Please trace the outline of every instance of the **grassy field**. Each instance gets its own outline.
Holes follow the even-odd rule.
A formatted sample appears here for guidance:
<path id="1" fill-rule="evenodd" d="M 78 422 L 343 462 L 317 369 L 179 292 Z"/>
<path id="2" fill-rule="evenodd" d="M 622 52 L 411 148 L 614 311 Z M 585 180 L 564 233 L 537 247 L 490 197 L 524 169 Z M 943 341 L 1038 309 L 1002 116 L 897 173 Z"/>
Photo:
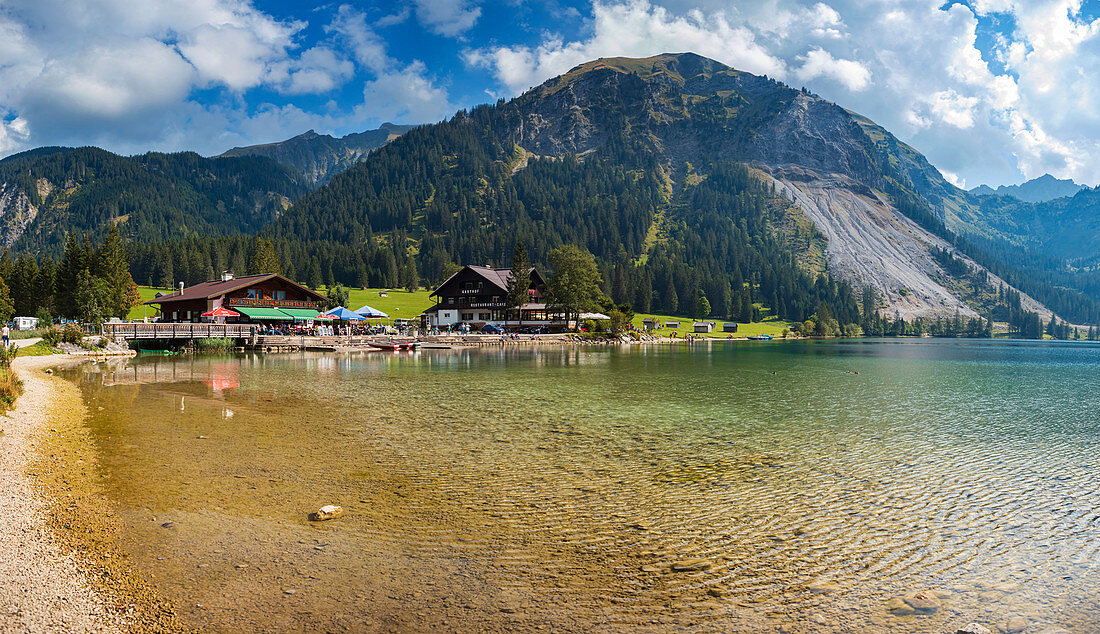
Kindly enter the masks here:
<path id="1" fill-rule="evenodd" d="M 140 303 L 137 306 L 133 307 L 127 317 L 130 321 L 140 320 L 147 316 L 151 318 L 157 314 L 156 307 L 152 306 L 146 306 Z M 168 292 L 163 289 L 140 286 L 138 288 L 142 302 L 149 300 L 154 299 L 157 292 Z"/>
<path id="2" fill-rule="evenodd" d="M 781 338 L 783 330 L 791 327 L 789 322 L 768 317 L 765 321 L 753 323 L 738 323 L 738 333 L 733 333 L 733 337 L 743 337 L 767 334 Z M 668 321 L 680 321 L 679 329 L 661 328 L 652 333 L 666 337 L 674 333 L 681 337 L 688 334 L 693 334 L 693 327 L 694 319 L 674 316 L 646 314 L 636 314 L 632 322 L 637 329 L 642 330 L 642 320 L 646 318 L 656 318 L 663 324 Z M 716 326 L 714 333 L 702 336 L 716 338 L 725 338 L 729 333 L 721 332 L 722 324 L 730 321 L 709 317 L 701 321 L 714 321 Z"/>
<path id="3" fill-rule="evenodd" d="M 389 315 L 390 319 L 403 318 L 415 318 L 434 303 L 429 297 L 429 289 L 410 292 L 404 290 L 365 289 L 348 289 L 349 299 L 347 309 L 356 310 L 364 305 L 368 305 Z M 129 320 L 140 320 L 147 315 L 150 319 L 157 314 L 154 307 L 140 304 L 131 310 L 128 316 Z M 138 287 L 143 302 L 154 298 L 157 292 L 163 292 L 162 288 Z M 388 297 L 381 297 L 379 292 L 385 292 Z M 325 293 L 323 287 L 320 292 Z"/>

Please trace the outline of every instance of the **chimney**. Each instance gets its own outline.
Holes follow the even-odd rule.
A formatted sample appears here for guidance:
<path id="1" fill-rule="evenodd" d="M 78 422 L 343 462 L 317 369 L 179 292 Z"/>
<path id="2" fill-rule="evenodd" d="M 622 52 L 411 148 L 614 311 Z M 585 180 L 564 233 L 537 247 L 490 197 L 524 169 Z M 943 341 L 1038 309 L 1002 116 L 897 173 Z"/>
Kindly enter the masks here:
<path id="1" fill-rule="evenodd" d="M 221 277 L 221 281 L 225 282 L 232 280 L 234 276 L 232 271 L 227 270 L 222 273 Z"/>
<path id="2" fill-rule="evenodd" d="M 180 281 L 178 285 L 179 291 L 177 291 L 181 294 L 183 293 L 184 289 L 184 282 Z"/>

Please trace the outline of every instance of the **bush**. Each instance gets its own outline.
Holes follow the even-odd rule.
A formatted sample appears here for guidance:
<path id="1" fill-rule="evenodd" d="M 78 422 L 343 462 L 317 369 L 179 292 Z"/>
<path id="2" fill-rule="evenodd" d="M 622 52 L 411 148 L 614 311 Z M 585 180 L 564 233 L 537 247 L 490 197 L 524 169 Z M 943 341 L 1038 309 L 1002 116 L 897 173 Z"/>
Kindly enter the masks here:
<path id="1" fill-rule="evenodd" d="M 42 335 L 43 340 L 52 347 L 56 347 L 60 342 L 68 343 L 81 346 L 84 334 L 81 328 L 75 324 L 70 323 L 62 327 L 52 327 L 45 331 Z"/>
<path id="2" fill-rule="evenodd" d="M 16 358 L 18 351 L 18 347 L 13 344 L 13 345 L 6 347 L 0 345 L 0 365 L 8 369 L 11 365 L 12 361 Z"/>
<path id="3" fill-rule="evenodd" d="M 14 405 L 16 398 L 23 393 L 23 384 L 9 368 L 4 367 L 0 369 L 0 404 L 5 409 L 11 409 Z"/>

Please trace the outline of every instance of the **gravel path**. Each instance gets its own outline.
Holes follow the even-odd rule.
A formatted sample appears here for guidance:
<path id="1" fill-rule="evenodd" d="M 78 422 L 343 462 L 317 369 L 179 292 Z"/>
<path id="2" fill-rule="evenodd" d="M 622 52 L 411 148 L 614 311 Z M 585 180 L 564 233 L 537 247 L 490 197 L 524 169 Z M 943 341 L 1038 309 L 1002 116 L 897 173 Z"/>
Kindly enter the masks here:
<path id="1" fill-rule="evenodd" d="M 46 426 L 51 410 L 60 396 L 50 383 L 62 380 L 46 376 L 38 370 L 58 362 L 62 356 L 18 358 L 13 365 L 24 384 L 24 394 L 17 400 L 17 408 L 0 420 L 0 538 L 0 632 L 121 632 L 121 623 L 107 612 L 102 599 L 90 588 L 75 559 L 63 553 L 45 526 L 46 504 L 36 493 L 26 475 L 26 465 L 33 442 L 40 429 Z"/>

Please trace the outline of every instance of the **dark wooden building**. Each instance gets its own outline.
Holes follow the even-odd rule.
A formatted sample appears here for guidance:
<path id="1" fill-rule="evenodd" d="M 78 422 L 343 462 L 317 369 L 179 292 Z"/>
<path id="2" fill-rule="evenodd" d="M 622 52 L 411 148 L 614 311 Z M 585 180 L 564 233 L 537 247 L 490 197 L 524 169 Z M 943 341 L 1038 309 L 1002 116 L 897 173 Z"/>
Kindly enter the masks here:
<path id="1" fill-rule="evenodd" d="M 222 307 L 241 313 L 240 321 L 288 321 L 296 319 L 313 319 L 323 308 L 328 298 L 277 274 L 254 275 L 236 278 L 227 273 L 219 280 L 201 283 L 145 302 L 145 304 L 159 305 L 163 321 L 176 322 L 199 322 L 201 314 Z"/>
<path id="2" fill-rule="evenodd" d="M 531 326 L 561 326 L 564 322 L 555 321 L 548 313 L 545 298 L 545 281 L 537 269 L 531 267 L 528 288 L 528 302 L 522 305 L 518 311 L 507 306 L 507 286 L 512 271 L 508 268 L 496 268 L 476 266 L 466 266 L 442 283 L 431 295 L 438 303 L 425 312 L 427 327 L 448 328 L 460 323 L 467 323 L 476 329 L 488 324 L 512 327 L 520 325 Z"/>

